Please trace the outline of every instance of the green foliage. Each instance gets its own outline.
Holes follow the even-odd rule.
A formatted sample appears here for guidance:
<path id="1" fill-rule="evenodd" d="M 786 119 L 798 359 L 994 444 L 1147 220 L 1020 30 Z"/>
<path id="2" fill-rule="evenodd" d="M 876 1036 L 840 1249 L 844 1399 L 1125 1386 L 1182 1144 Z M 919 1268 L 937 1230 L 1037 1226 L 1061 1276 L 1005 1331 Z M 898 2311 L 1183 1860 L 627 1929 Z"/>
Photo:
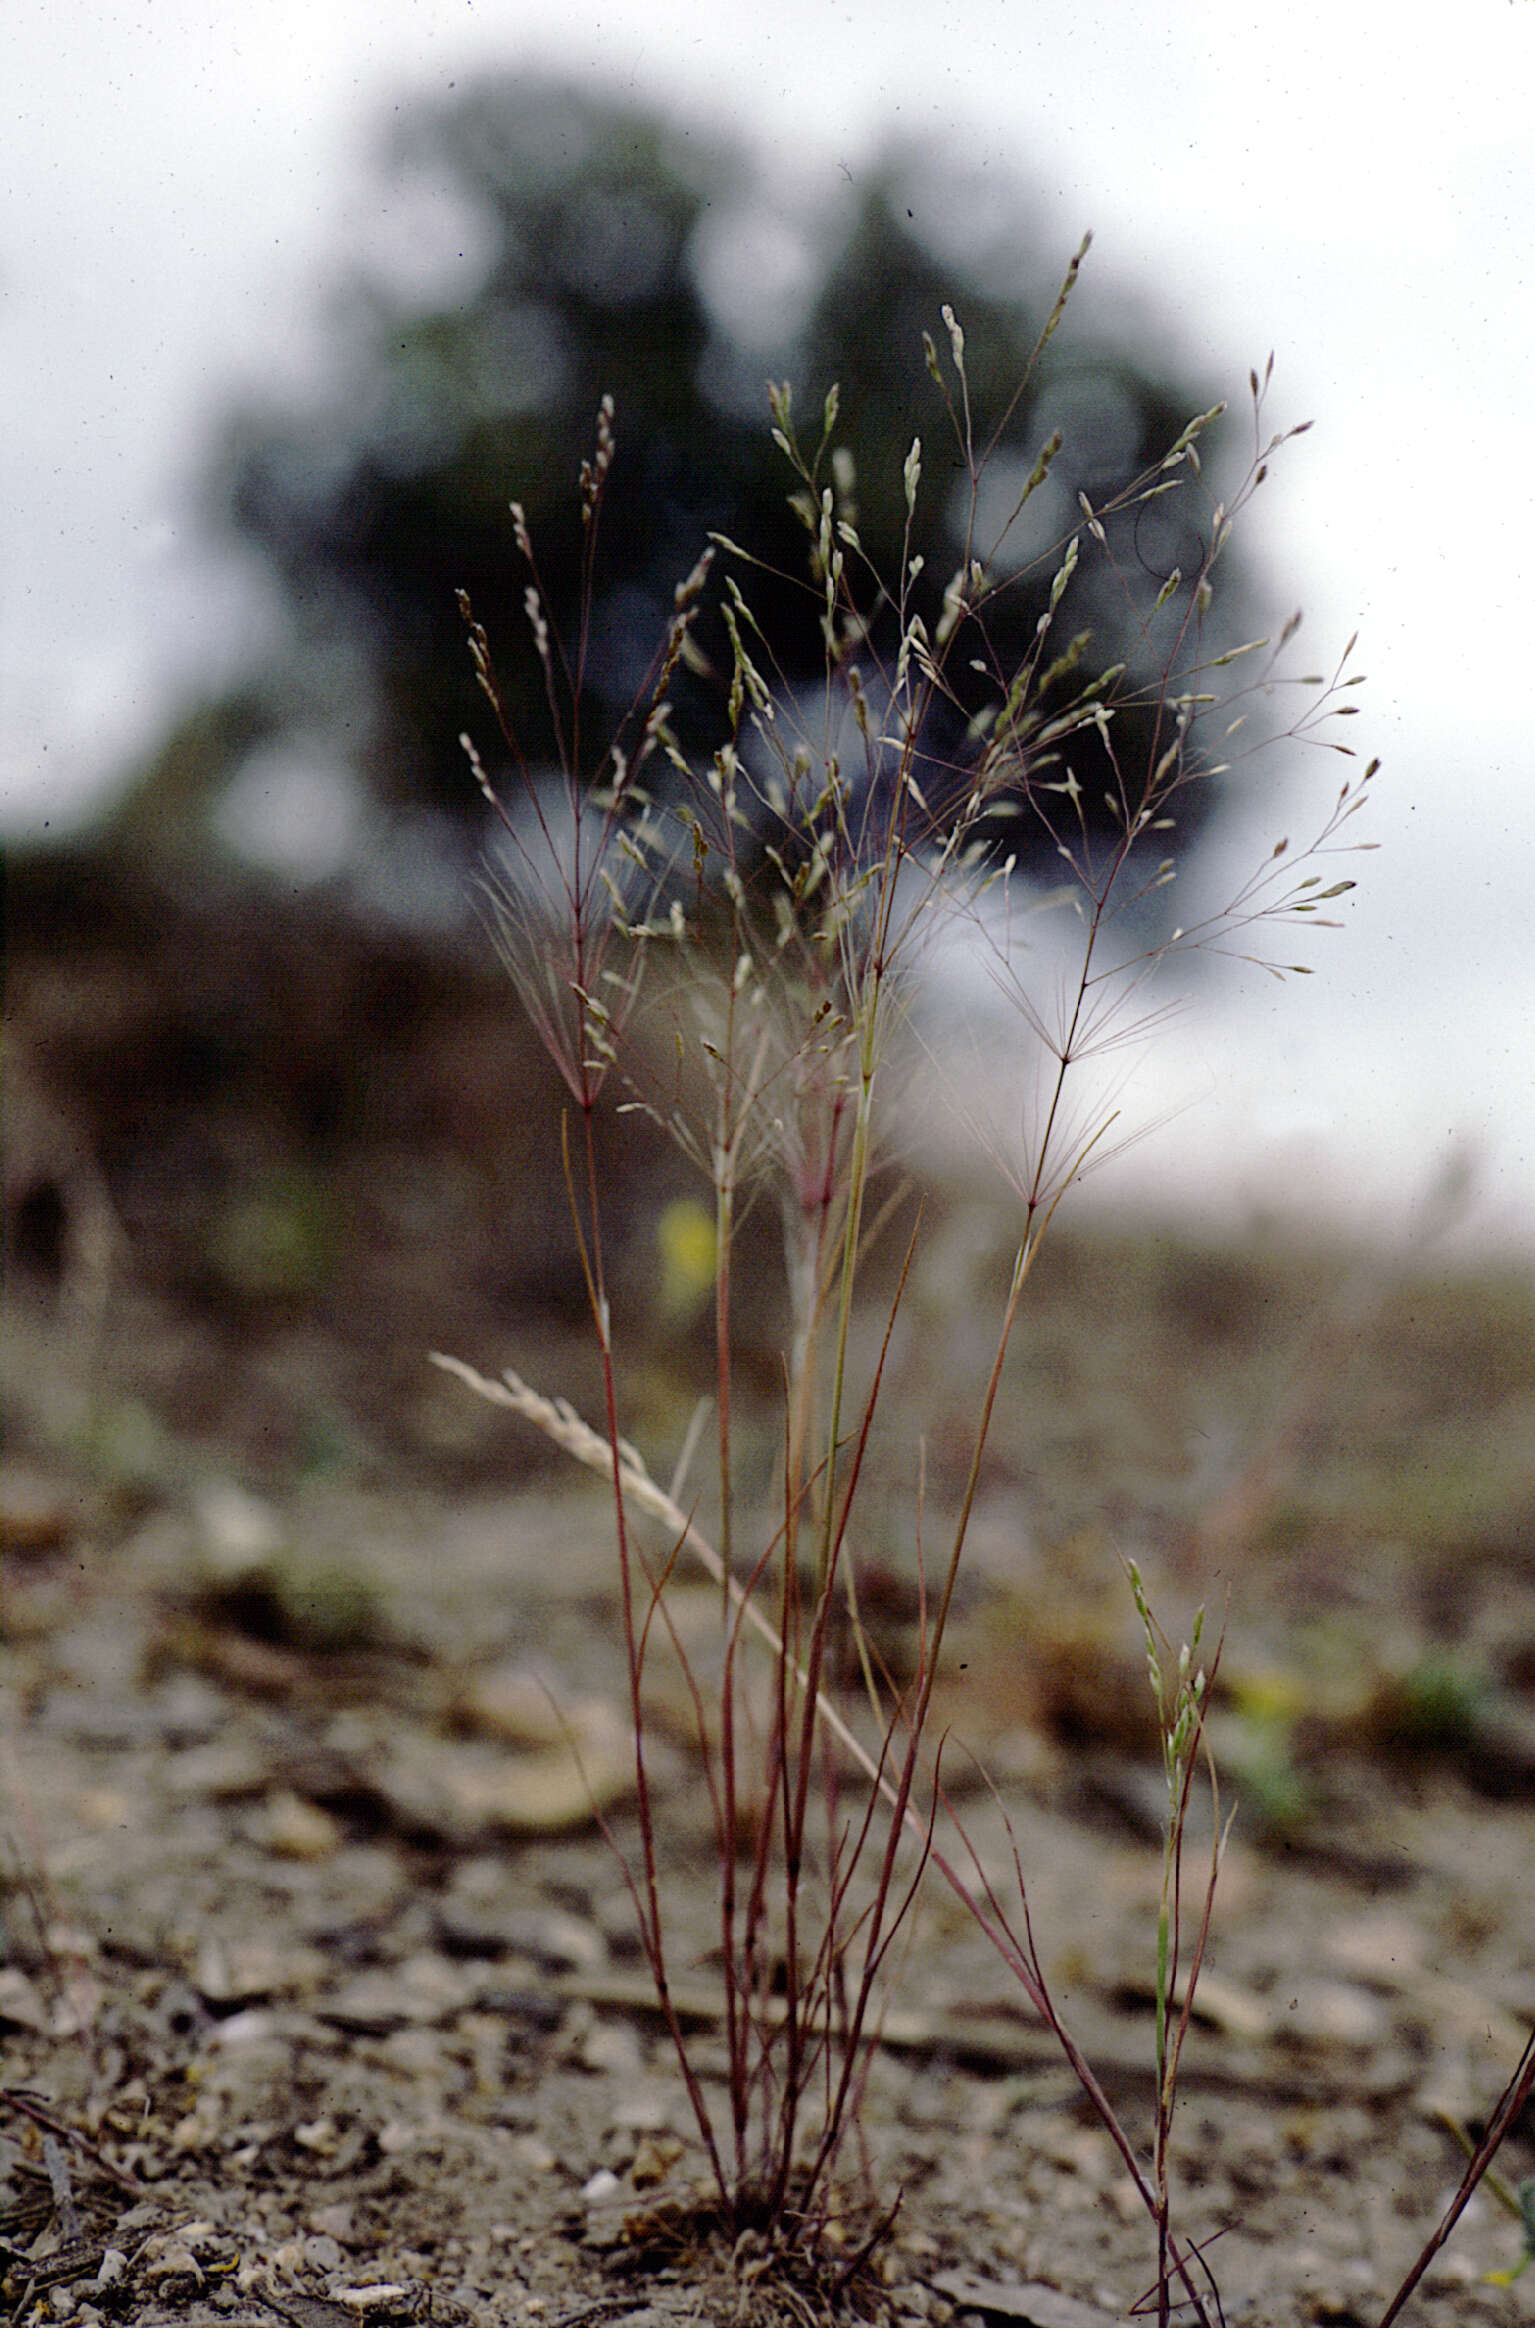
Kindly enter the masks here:
<path id="1" fill-rule="evenodd" d="M 1497 1698 L 1489 1676 L 1479 1663 L 1446 1651 L 1426 1653 L 1397 1676 L 1386 1689 L 1376 1722 L 1383 1741 L 1407 1752 L 1452 1752 L 1476 1745 Z"/>
<path id="2" fill-rule="evenodd" d="M 1516 2185 L 1516 2196 L 1522 2235 L 1521 2253 L 1516 2263 L 1505 2270 L 1488 2275 L 1491 2282 L 1504 2285 L 1512 2284 L 1535 2259 L 1535 2178 L 1527 2178 Z"/>
<path id="3" fill-rule="evenodd" d="M 318 1291 L 335 1270 L 337 1230 L 326 1187 L 319 1175 L 295 1166 L 278 1166 L 252 1172 L 219 1209 L 210 1229 L 208 1262 L 220 1282 L 238 1296 L 255 1299 L 298 1299 Z"/>

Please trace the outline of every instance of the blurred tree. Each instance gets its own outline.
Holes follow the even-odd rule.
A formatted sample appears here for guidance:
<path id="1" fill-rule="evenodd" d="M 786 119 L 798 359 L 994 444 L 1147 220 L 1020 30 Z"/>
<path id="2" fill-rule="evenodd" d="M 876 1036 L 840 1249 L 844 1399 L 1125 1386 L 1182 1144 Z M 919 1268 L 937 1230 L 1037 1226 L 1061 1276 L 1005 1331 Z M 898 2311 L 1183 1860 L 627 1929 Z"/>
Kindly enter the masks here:
<path id="1" fill-rule="evenodd" d="M 197 705 L 141 778 L 118 818 L 120 833 L 187 839 L 250 764 L 343 763 L 385 810 L 436 810 L 463 830 L 481 815 L 456 739 L 485 727 L 456 606 L 461 587 L 490 632 L 512 714 L 530 761 L 549 747 L 548 717 L 522 604 L 526 578 L 506 503 L 524 504 L 548 608 L 565 637 L 574 635 L 582 585 L 576 482 L 601 392 L 615 398 L 618 450 L 602 527 L 590 639 L 585 739 L 593 762 L 634 698 L 667 625 L 674 587 L 716 529 L 792 575 L 804 574 L 805 532 L 786 501 L 793 481 L 768 432 L 763 382 L 769 375 L 798 383 L 797 412 L 819 411 L 828 385 L 842 386 L 838 437 L 855 455 L 859 535 L 882 576 L 899 572 L 905 512 L 901 467 L 913 434 L 923 435 L 927 464 L 914 545 L 938 587 L 962 550 L 962 468 L 922 351 L 948 300 L 966 323 L 973 403 L 982 432 L 1006 409 L 1057 288 L 1063 253 L 1024 243 L 1028 205 L 1018 190 L 966 181 L 920 148 L 890 150 L 835 220 L 805 231 L 777 213 L 739 155 L 644 111 L 511 74 L 401 114 L 392 137 L 387 211 L 446 249 L 412 284 L 359 268 L 339 304 L 332 385 L 319 401 L 239 414 L 227 428 L 207 494 L 214 512 L 269 565 L 291 620 L 285 648 L 225 706 Z M 1211 394 L 1161 374 L 1137 348 L 1086 344 L 1068 325 L 1015 412 L 996 455 L 982 517 L 995 533 L 1052 427 L 1067 439 L 1048 488 L 1031 503 L 1015 581 L 987 624 L 1003 665 L 1031 639 L 1082 487 L 1101 505 L 1161 455 Z M 1109 591 L 1084 568 L 1060 612 L 1061 638 L 1091 627 L 1085 671 L 1144 656 L 1141 632 L 1164 575 L 1198 565 L 1199 547 L 1174 495 L 1109 534 L 1121 580 Z M 823 653 L 813 600 L 759 573 L 751 600 L 790 682 L 818 677 Z M 718 739 L 719 693 L 684 673 L 675 694 L 679 733 L 695 749 Z M 1028 855 L 1031 826 L 1012 826 L 1008 845 Z M 1104 778 L 1082 766 L 1083 792 L 1098 801 Z"/>

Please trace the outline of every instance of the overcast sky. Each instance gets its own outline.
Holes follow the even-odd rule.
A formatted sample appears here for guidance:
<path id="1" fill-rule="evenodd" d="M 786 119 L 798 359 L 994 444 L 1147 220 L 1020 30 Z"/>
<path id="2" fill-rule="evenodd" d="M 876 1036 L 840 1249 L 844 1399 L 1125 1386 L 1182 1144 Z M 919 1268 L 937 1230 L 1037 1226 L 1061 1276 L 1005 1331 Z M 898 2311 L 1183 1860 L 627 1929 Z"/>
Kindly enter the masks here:
<path id="1" fill-rule="evenodd" d="M 973 170 L 1021 173 L 1063 258 L 1091 225 L 1097 297 L 1149 304 L 1176 355 L 1240 398 L 1249 367 L 1277 351 L 1271 419 L 1317 424 L 1286 456 L 1249 537 L 1249 552 L 1305 607 L 1312 658 L 1328 662 L 1356 626 L 1368 681 L 1356 740 L 1387 763 L 1348 928 L 1311 944 L 1317 978 L 1207 1000 L 1148 1066 L 1141 1105 L 1194 1104 L 1146 1150 L 1160 1179 L 1227 1208 L 1274 1196 L 1365 1210 L 1390 1234 L 1457 1144 L 1480 1164 L 1481 1219 L 1535 1240 L 1535 755 L 1528 701 L 1535 599 L 1535 278 L 1535 0 L 1467 0 L 1429 25 L 1370 0 L 1296 0 L 1283 11 L 1183 0 L 1155 12 L 1136 0 L 613 0 L 560 15 L 538 0 L 142 0 L 6 0 L 0 27 L 0 261 L 7 445 L 0 643 L 0 809 L 12 828 L 75 818 L 193 688 L 233 667 L 252 604 L 238 575 L 212 565 L 190 519 L 190 478 L 230 393 L 323 359 L 318 288 L 358 248 L 385 249 L 391 228 L 369 160 L 392 107 L 520 58 L 737 129 L 802 206 L 826 200 L 891 127 L 939 138 Z M 1304 786 L 1282 826 L 1305 824 Z"/>

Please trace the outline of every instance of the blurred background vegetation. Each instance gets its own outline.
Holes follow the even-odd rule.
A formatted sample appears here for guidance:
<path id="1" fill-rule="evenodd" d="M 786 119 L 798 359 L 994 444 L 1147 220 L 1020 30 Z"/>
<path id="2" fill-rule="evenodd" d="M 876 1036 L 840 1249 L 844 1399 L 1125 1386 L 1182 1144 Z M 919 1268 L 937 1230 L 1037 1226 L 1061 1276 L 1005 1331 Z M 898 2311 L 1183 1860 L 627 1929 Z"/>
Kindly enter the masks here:
<path id="1" fill-rule="evenodd" d="M 801 433 L 814 448 L 827 389 L 842 391 L 836 440 L 854 456 L 859 538 L 882 579 L 899 577 L 906 515 L 901 465 L 916 433 L 927 459 L 915 538 L 934 601 L 963 554 L 968 497 L 955 443 L 922 353 L 948 301 L 963 320 L 979 441 L 1007 414 L 1071 253 L 1043 234 L 1026 187 L 993 185 L 918 145 L 890 146 L 830 220 L 791 217 L 741 154 L 681 123 L 512 73 L 398 115 L 381 158 L 388 203 L 414 266 L 363 264 L 331 293 L 326 381 L 230 414 L 202 482 L 207 521 L 257 559 L 281 610 L 263 652 L 231 691 L 191 705 L 127 786 L 112 824 L 116 844 L 181 862 L 221 843 L 314 871 L 328 818 L 349 837 L 334 851 L 394 913 L 428 910 L 422 863 L 456 881 L 481 811 L 457 738 L 485 728 L 455 597 L 464 588 L 491 636 L 516 731 L 533 766 L 552 757 L 553 737 L 522 605 L 527 578 L 506 505 L 523 503 L 555 631 L 574 638 L 581 592 L 577 481 L 603 393 L 615 398 L 618 450 L 599 552 L 584 726 L 593 764 L 642 693 L 680 582 L 717 530 L 777 570 L 752 576 L 751 601 L 789 685 L 814 686 L 824 670 L 816 599 L 804 586 L 806 533 L 787 502 L 795 480 L 769 433 L 766 380 L 792 381 Z M 1009 587 L 987 624 L 1000 668 L 1013 668 L 1032 638 L 1082 490 L 1101 506 L 1157 461 L 1220 385 L 1178 376 L 1134 330 L 1096 341 L 1070 321 L 1054 341 L 992 455 L 980 543 L 998 533 L 1049 434 L 1063 431 L 1063 453 L 1008 549 Z M 1081 679 L 1116 662 L 1148 676 L 1152 606 L 1166 576 L 1200 563 L 1184 496 L 1108 522 L 1114 572 L 1086 557 L 1057 619 L 1055 642 L 1089 631 Z M 679 739 L 694 753 L 722 740 L 724 688 L 682 673 L 674 693 Z M 1088 803 L 1105 791 L 1101 744 L 1072 743 Z M 1224 564 L 1220 644 L 1242 623 L 1239 582 Z M 1009 828 L 1008 847 L 1045 857 L 1049 839 L 1029 819 Z M 729 672 L 723 626 L 706 615 L 696 635 Z M 1184 840 L 1206 812 L 1211 788 L 1193 788 Z M 929 745 L 940 756 L 959 748 L 958 718 Z M 1146 722 L 1124 739 L 1132 765 Z"/>
<path id="2" fill-rule="evenodd" d="M 513 719 L 535 768 L 552 746 L 508 500 L 524 504 L 552 619 L 570 633 L 581 593 L 578 479 L 602 393 L 616 400 L 618 445 L 595 582 L 585 733 L 598 757 L 642 686 L 684 577 L 714 529 L 746 544 L 787 576 L 805 573 L 805 531 L 787 501 L 796 480 L 770 437 L 766 381 L 791 379 L 812 445 L 827 388 L 838 383 L 863 543 L 882 575 L 901 566 L 906 450 L 920 432 L 927 456 L 916 538 L 936 598 L 962 551 L 965 477 L 922 348 L 949 301 L 965 321 L 973 402 L 982 439 L 1012 399 L 1071 256 L 1041 230 L 1033 196 L 916 145 L 891 145 L 831 218 L 792 215 L 743 155 L 684 122 L 511 72 L 397 113 L 379 147 L 380 207 L 395 235 L 327 293 L 324 376 L 240 407 L 205 448 L 200 493 L 208 532 L 257 562 L 273 609 L 237 685 L 188 704 L 96 830 L 64 846 L 13 848 L 8 865 L 8 1235 L 13 1289 L 75 1281 L 87 1246 L 113 1283 L 170 1300 L 309 1385 L 282 1403 L 329 1411 L 309 1326 L 347 1343 L 356 1383 L 418 1382 L 420 1348 L 467 1313 L 504 1335 L 511 1314 L 578 1302 L 580 1281 L 558 1178 L 558 1097 L 473 912 L 484 812 L 457 739 L 469 728 L 495 756 L 455 597 L 465 587 L 491 634 Z M 1178 377 L 1132 329 L 1110 341 L 1067 321 L 1003 432 L 981 531 L 997 531 L 1051 430 L 1066 438 L 992 622 L 1002 666 L 1031 640 L 1082 489 L 1101 505 L 1163 453 L 1217 385 Z M 1056 632 L 1089 631 L 1083 673 L 1146 656 L 1148 614 L 1169 568 L 1198 563 L 1170 496 L 1110 533 L 1120 588 L 1081 567 Z M 649 1224 L 679 1192 L 679 1167 L 631 1117 L 613 1145 L 637 1288 L 656 1276 Z M 754 603 L 788 684 L 811 686 L 824 669 L 816 598 L 760 573 Z M 721 736 L 722 693 L 682 673 L 676 693 L 679 737 L 701 753 Z M 190 1351 L 163 1394 L 193 1415 L 230 1398 Z M 775 1329 L 768 1249 L 755 1309 L 765 1349 Z M 1239 579 L 1214 622 L 1241 623 Z M 1027 856 L 1034 828 L 1022 820 L 1007 843 Z"/>

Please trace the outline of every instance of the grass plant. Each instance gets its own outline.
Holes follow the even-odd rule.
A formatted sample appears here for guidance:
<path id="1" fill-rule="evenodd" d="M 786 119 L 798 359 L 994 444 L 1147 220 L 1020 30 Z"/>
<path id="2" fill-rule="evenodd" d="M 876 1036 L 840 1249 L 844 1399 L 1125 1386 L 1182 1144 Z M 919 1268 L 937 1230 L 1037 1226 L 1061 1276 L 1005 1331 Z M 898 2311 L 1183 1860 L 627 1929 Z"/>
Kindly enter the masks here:
<path id="1" fill-rule="evenodd" d="M 826 2238 L 903 1922 L 929 1869 L 963 1896 L 1063 2048 L 1145 2201 L 1156 2240 L 1155 2310 L 1218 2318 L 1214 2280 L 1174 2223 L 1172 2144 L 1179 2062 L 1209 1928 L 1220 1847 L 1190 1907 L 1183 1850 L 1217 1658 L 1166 1649 L 1138 1574 L 1131 1575 L 1160 1705 L 1169 1805 L 1157 1956 L 1157 2081 L 1152 2157 L 1143 2159 L 1053 2004 L 1030 1926 L 1021 1865 L 1016 1924 L 947 1812 L 929 1714 L 1006 1358 L 1042 1240 L 1068 1190 L 1124 1133 L 1075 1104 L 1084 1068 L 1159 1025 L 1168 976 L 1194 951 L 1231 953 L 1285 976 L 1291 939 L 1354 883 L 1336 868 L 1376 766 L 1347 771 L 1307 847 L 1279 838 L 1222 908 L 1180 928 L 1163 912 L 1179 866 L 1179 800 L 1280 739 L 1245 723 L 1294 683 L 1303 707 L 1282 734 L 1348 756 L 1332 724 L 1352 711 L 1351 645 L 1331 675 L 1287 681 L 1280 663 L 1295 631 L 1228 649 L 1208 644 L 1222 554 L 1280 444 L 1263 419 L 1271 371 L 1250 377 L 1252 452 L 1236 494 L 1211 504 L 1200 449 L 1225 408 L 1199 414 L 1111 509 L 1085 497 L 1048 550 L 1049 608 L 1016 668 L 997 664 L 987 618 L 1017 574 L 1008 543 L 1062 450 L 1052 434 L 998 537 L 981 539 L 982 482 L 1066 313 L 1083 243 L 1005 414 L 972 412 L 962 325 L 948 309 L 923 351 L 947 480 L 957 469 L 968 514 L 952 572 L 869 570 L 831 389 L 803 440 L 789 385 L 769 389 L 771 424 L 806 538 L 801 602 L 824 642 L 825 683 L 811 701 L 787 688 L 752 608 L 753 551 L 716 536 L 678 587 L 669 628 L 625 731 L 595 748 L 582 723 L 591 627 L 556 635 L 521 509 L 511 517 L 527 572 L 526 609 L 560 761 L 551 773 L 524 756 L 486 635 L 465 600 L 470 651 L 496 727 L 495 768 L 467 736 L 464 749 L 501 834 L 489 905 L 510 975 L 570 1094 L 562 1159 L 601 1369 L 603 1413 L 592 1423 L 520 1380 L 439 1358 L 473 1390 L 517 1412 L 608 1481 L 633 1735 L 637 1847 L 624 1864 L 638 1932 L 707 2163 L 709 2208 L 739 2254 L 811 2274 L 823 2296 L 849 2287 L 890 2208 L 840 2248 Z M 1036 1099 L 1000 1164 L 1018 1204 L 1014 1259 L 998 1287 L 991 1355 L 973 1387 L 969 1449 L 951 1509 L 933 1508 L 918 1417 L 904 1417 L 919 1621 L 911 1671 L 887 1674 L 859 1614 L 859 1533 L 918 1225 L 871 1332 L 861 1298 L 905 1124 L 924 956 L 958 926 L 989 960 L 1040 1066 Z M 625 1433 L 625 1352 L 596 1120 L 614 1102 L 663 1124 L 695 1166 L 712 1215 L 714 1395 L 663 1487 Z M 666 1642 L 693 1703 L 713 1828 L 726 2067 L 720 2094 L 671 2000 L 676 1964 L 655 1795 L 647 1677 Z M 786 1313 L 776 1487 L 767 1504 L 738 1441 L 739 1241 L 749 1209 L 770 1203 L 781 1220 Z M 1104 521 L 1173 493 L 1189 498 L 1203 550 L 1199 569 L 1155 580 L 1122 569 Z M 1135 609 L 1141 646 L 1134 662 L 1082 679 L 1089 632 L 1064 633 L 1088 570 Z M 1071 918 L 1076 964 L 1064 989 L 1036 992 L 1019 934 L 1042 901 Z M 607 399 L 579 488 L 587 609 L 618 437 Z M 720 743 L 700 766 L 678 744 L 671 693 L 681 671 L 718 696 Z M 719 1588 L 716 1639 L 705 1655 L 674 1616 L 677 1580 L 700 1569 Z M 1042 826 L 1059 877 L 1048 895 L 996 841 L 1011 817 Z M 1123 713 L 1151 709 L 1152 749 L 1137 761 L 1119 749 Z M 1083 798 L 1086 765 L 1108 769 L 1108 837 Z M 715 605 L 729 652 L 716 668 L 697 637 L 702 606 Z M 929 464 L 919 435 L 903 459 L 909 522 Z"/>

